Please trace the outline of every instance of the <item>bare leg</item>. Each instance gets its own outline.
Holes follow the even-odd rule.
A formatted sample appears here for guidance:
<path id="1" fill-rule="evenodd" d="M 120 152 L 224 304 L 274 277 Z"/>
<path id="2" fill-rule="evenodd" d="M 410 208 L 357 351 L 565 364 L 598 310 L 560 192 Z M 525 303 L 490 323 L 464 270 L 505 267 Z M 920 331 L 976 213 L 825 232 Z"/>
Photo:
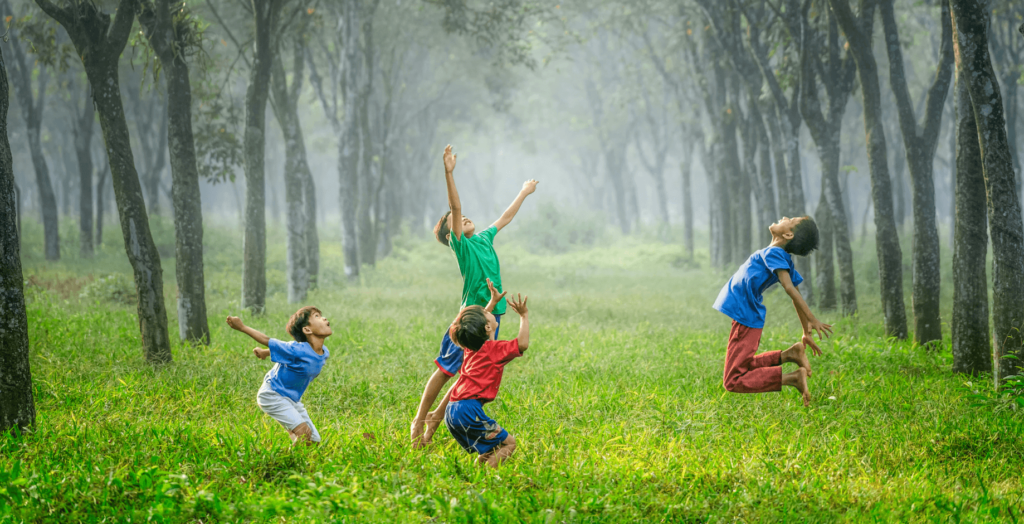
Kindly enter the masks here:
<path id="1" fill-rule="evenodd" d="M 806 369 L 801 367 L 797 369 L 797 371 L 791 373 L 787 373 L 782 376 L 782 385 L 796 388 L 802 395 L 804 406 L 809 408 L 811 399 L 807 383 L 807 377 L 808 373 Z"/>
<path id="2" fill-rule="evenodd" d="M 441 390 L 450 377 L 438 368 L 434 372 L 426 384 L 423 392 L 416 416 L 411 424 L 410 433 L 410 437 L 414 447 L 419 448 L 430 441 L 428 436 L 424 433 L 425 425 L 431 417 L 428 411 L 433 404 Z M 434 430 L 436 430 L 439 421 L 434 424 Z M 443 410 L 441 413 L 441 419 L 443 419 Z M 430 431 L 431 436 L 434 431 Z"/>
<path id="3" fill-rule="evenodd" d="M 493 468 L 497 468 L 500 464 L 509 458 L 516 449 L 516 439 L 510 434 L 504 441 L 489 452 L 478 457 L 477 463 L 482 466 L 486 464 Z"/>
<path id="4" fill-rule="evenodd" d="M 308 445 L 314 445 L 317 443 L 311 440 L 312 434 L 312 430 L 307 423 L 303 423 L 298 426 L 289 432 L 289 436 L 291 439 L 293 445 L 302 442 Z"/>
<path id="5" fill-rule="evenodd" d="M 801 342 L 797 342 L 789 348 L 781 353 L 781 363 L 786 363 L 788 362 L 795 363 L 799 366 L 807 370 L 807 376 L 811 377 L 811 366 L 805 350 L 805 345 Z"/>

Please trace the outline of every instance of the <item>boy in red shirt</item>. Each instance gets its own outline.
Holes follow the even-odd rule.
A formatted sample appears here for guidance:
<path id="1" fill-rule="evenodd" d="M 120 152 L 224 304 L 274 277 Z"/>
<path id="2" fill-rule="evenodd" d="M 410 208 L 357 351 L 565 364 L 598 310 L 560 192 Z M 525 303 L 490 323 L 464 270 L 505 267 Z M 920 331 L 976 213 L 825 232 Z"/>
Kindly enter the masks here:
<path id="1" fill-rule="evenodd" d="M 492 298 L 487 307 L 471 306 L 464 308 L 455 320 L 450 330 L 452 340 L 466 350 L 458 381 L 451 389 L 445 402 L 445 422 L 451 434 L 467 452 L 478 454 L 477 464 L 487 464 L 495 468 L 515 451 L 516 439 L 500 426 L 483 412 L 483 404 L 494 400 L 498 392 L 505 364 L 522 355 L 529 345 L 529 331 L 527 297 L 509 298 L 507 304 L 521 319 L 518 337 L 510 341 L 499 341 L 495 339 L 498 324 L 491 310 L 496 302 L 497 292 L 491 285 Z"/>

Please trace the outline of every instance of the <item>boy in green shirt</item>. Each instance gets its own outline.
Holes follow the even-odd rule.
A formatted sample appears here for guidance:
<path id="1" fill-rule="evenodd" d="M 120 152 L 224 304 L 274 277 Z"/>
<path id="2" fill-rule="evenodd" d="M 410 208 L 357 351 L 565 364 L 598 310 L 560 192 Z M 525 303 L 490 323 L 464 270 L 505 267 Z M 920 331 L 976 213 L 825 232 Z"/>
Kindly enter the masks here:
<path id="1" fill-rule="evenodd" d="M 487 305 L 491 297 L 489 287 L 492 283 L 501 294 L 500 265 L 492 244 L 495 234 L 511 222 L 527 196 L 535 191 L 537 181 L 532 179 L 525 182 L 519 194 L 498 220 L 477 235 L 474 223 L 462 214 L 461 204 L 453 176 L 457 155 L 452 154 L 452 148 L 449 144 L 445 149 L 443 158 L 450 211 L 441 217 L 434 229 L 437 240 L 455 253 L 464 282 L 461 307 Z M 411 425 L 411 438 L 415 447 L 428 443 L 444 418 L 444 412 L 428 412 L 445 383 L 460 370 L 463 359 L 463 349 L 454 344 L 446 330 L 441 342 L 440 353 L 435 362 L 437 368 L 426 384 L 417 413 Z M 492 311 L 500 326 L 500 319 L 506 308 L 506 300 L 502 297 Z"/>

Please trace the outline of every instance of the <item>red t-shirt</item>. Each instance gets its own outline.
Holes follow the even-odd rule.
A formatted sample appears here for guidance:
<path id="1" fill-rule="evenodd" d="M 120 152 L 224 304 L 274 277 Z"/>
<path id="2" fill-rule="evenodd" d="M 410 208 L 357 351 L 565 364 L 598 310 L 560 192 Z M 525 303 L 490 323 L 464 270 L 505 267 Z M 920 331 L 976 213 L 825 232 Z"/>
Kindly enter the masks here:
<path id="1" fill-rule="evenodd" d="M 505 365 L 516 357 L 522 356 L 517 339 L 509 341 L 486 341 L 478 351 L 464 350 L 464 358 L 459 377 L 450 398 L 451 402 L 469 399 L 479 400 L 483 403 L 492 401 L 497 395 Z"/>

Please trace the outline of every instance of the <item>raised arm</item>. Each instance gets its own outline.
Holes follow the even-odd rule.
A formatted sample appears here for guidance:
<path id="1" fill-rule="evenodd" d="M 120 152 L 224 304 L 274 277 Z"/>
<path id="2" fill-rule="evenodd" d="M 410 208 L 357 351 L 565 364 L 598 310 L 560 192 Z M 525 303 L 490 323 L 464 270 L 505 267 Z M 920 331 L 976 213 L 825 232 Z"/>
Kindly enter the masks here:
<path id="1" fill-rule="evenodd" d="M 532 179 L 524 182 L 522 189 L 512 203 L 499 218 L 491 225 L 499 231 L 504 227 L 510 223 L 517 213 L 521 206 L 527 195 L 532 194 L 536 189 L 537 181 Z"/>
<path id="2" fill-rule="evenodd" d="M 451 145 L 447 145 L 444 152 L 443 159 L 445 170 L 445 174 L 449 207 L 451 212 L 450 218 L 451 222 L 450 234 L 454 237 L 461 238 L 463 233 L 462 222 L 461 204 L 455 183 L 453 177 L 453 171 L 456 165 L 457 155 L 453 154 Z"/>
<path id="3" fill-rule="evenodd" d="M 258 343 L 265 346 L 269 346 L 269 337 L 261 332 L 245 325 L 239 317 L 232 316 L 228 316 L 226 320 L 228 325 L 235 330 L 240 331 L 248 335 Z"/>
<path id="4" fill-rule="evenodd" d="M 520 316 L 520 326 L 517 338 L 520 353 L 525 352 L 529 345 L 529 328 L 527 302 L 528 297 L 525 298 L 518 294 L 517 298 L 511 296 L 508 300 L 508 306 L 512 309 Z"/>
<path id="5" fill-rule="evenodd" d="M 814 342 L 811 336 L 813 331 L 818 334 L 819 339 L 829 337 L 832 332 L 831 325 L 825 324 L 819 321 L 810 310 L 799 291 L 793 284 L 788 270 L 780 270 L 776 271 L 780 283 L 790 297 L 793 303 L 801 323 L 804 334 L 804 343 L 810 345 L 815 354 L 821 355 L 821 350 Z"/>
<path id="6" fill-rule="evenodd" d="M 486 312 L 492 312 L 494 308 L 507 293 L 508 292 L 504 292 L 498 293 L 497 289 L 488 277 L 486 280 L 491 296 L 488 303 L 485 307 Z"/>

